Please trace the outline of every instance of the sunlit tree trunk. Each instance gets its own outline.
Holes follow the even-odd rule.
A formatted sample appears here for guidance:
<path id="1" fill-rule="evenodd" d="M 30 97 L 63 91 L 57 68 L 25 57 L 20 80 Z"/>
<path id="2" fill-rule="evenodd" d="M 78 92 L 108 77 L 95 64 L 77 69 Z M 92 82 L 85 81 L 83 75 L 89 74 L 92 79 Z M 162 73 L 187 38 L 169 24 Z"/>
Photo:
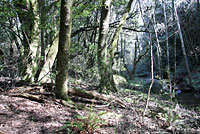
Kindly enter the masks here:
<path id="1" fill-rule="evenodd" d="M 46 37 L 46 42 L 42 40 L 44 40 L 44 34 L 43 36 L 45 30 L 44 25 L 45 27 L 45 18 L 47 17 L 45 13 L 45 9 L 41 9 L 40 13 L 41 17 L 40 16 L 41 20 L 41 61 L 40 68 L 38 76 L 37 82 L 42 83 L 50 83 L 54 82 L 52 76 L 51 77 L 52 72 L 52 68 L 54 64 L 58 50 L 58 39 L 59 41 L 58 32 L 59 31 L 57 27 L 51 28 L 55 31 L 56 31 L 54 35 L 55 35 L 53 40 L 52 38 L 52 42 L 50 46 L 47 46 L 49 41 L 48 37 Z M 39 6 L 41 8 L 45 6 L 44 0 L 40 0 L 40 2 L 43 4 Z"/>
<path id="2" fill-rule="evenodd" d="M 156 14 L 154 11 L 153 15 L 153 19 L 154 23 L 153 25 L 155 33 L 157 45 L 157 51 L 158 59 L 158 63 L 159 73 L 162 80 L 162 78 L 161 64 L 161 51 L 160 42 L 158 37 L 157 24 L 155 14 Z M 156 0 L 155 2 L 155 12 L 156 10 Z"/>
<path id="3" fill-rule="evenodd" d="M 34 14 L 33 28 L 31 32 L 31 41 L 29 45 L 30 49 L 31 62 L 29 64 L 28 62 L 26 73 L 26 79 L 29 80 L 31 81 L 29 82 L 34 82 L 35 78 L 35 75 L 37 71 L 39 65 L 41 53 L 40 38 L 39 39 L 40 35 L 40 30 L 39 25 L 40 21 L 39 16 L 39 8 L 37 0 L 31 0 L 30 3 L 32 6 L 33 16 Z"/>
<path id="4" fill-rule="evenodd" d="M 24 67 L 22 71 L 25 70 L 25 74 L 23 78 L 23 79 L 28 81 L 30 82 L 34 82 L 35 80 L 35 76 L 39 66 L 41 56 L 40 33 L 40 28 L 39 26 L 40 22 L 39 9 L 38 0 L 21 0 L 17 1 L 14 1 L 14 5 L 18 8 L 17 13 L 20 21 L 22 25 L 23 44 L 24 48 L 24 57 L 23 61 Z"/>
<path id="5" fill-rule="evenodd" d="M 58 47 L 57 62 L 57 66 L 56 85 L 56 97 L 59 98 L 63 99 L 67 99 L 68 93 L 68 65 L 69 53 L 71 38 L 71 34 L 72 16 L 72 6 L 73 0 L 61 0 L 60 20 L 60 25 L 59 42 Z"/>
<path id="6" fill-rule="evenodd" d="M 153 47 L 152 42 L 151 35 L 149 32 L 149 40 L 151 41 L 149 41 L 151 52 L 150 50 L 151 56 L 151 78 L 152 76 L 150 87 L 149 87 L 147 96 L 146 103 L 143 114 L 143 118 L 144 117 L 148 108 L 149 104 L 151 91 L 154 81 L 154 71 L 153 67 L 154 69 L 153 63 L 154 65 L 153 58 Z"/>
<path id="7" fill-rule="evenodd" d="M 52 83 L 51 76 L 50 77 L 52 67 L 56 58 L 56 57 L 58 50 L 58 43 L 59 37 L 58 39 L 58 34 L 56 34 L 56 36 L 51 46 L 48 51 L 47 57 L 45 63 L 42 68 L 39 75 L 38 80 L 38 82 L 43 83 Z"/>
<path id="8" fill-rule="evenodd" d="M 41 50 L 40 45 L 40 41 L 39 36 L 40 38 L 39 20 L 39 16 L 38 12 L 39 12 L 38 2 L 37 0 L 33 0 L 27 1 L 23 0 L 23 1 L 18 2 L 17 1 L 15 5 L 21 9 L 19 12 L 18 10 L 18 15 L 22 24 L 22 30 L 24 38 L 24 58 L 29 60 L 26 66 L 27 67 L 25 72 L 26 72 L 25 76 L 23 79 L 27 80 L 31 82 L 34 82 L 34 79 L 36 72 L 38 68 L 38 64 L 40 59 L 40 52 Z M 26 11 L 22 10 L 25 9 L 28 11 Z"/>
<path id="9" fill-rule="evenodd" d="M 179 18 L 175 4 L 174 7 L 175 5 L 174 9 L 177 23 L 178 29 L 179 34 L 181 42 L 183 54 L 185 59 L 185 63 L 188 74 L 189 79 L 189 83 L 192 87 L 192 85 L 191 73 L 189 67 L 188 60 L 185 49 L 183 37 L 180 24 Z"/>
<path id="10" fill-rule="evenodd" d="M 105 0 L 102 2 L 101 19 L 99 31 L 98 48 L 98 63 L 99 71 L 101 78 L 100 83 L 101 87 L 101 91 L 106 88 L 112 90 L 113 90 L 113 86 L 111 82 L 110 84 L 109 77 L 109 72 L 107 64 L 108 64 L 106 58 L 106 50 L 108 45 L 107 44 L 106 39 L 108 35 L 109 26 L 110 18 L 110 8 L 112 0 Z"/>

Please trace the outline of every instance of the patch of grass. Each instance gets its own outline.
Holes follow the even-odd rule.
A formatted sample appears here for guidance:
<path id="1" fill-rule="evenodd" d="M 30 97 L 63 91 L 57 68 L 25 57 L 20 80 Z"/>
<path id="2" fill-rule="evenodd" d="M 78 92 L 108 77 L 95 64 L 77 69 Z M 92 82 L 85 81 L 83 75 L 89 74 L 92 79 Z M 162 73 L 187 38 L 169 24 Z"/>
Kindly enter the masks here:
<path id="1" fill-rule="evenodd" d="M 83 133 L 86 134 L 86 133 L 89 134 L 99 133 L 99 131 L 97 129 L 101 127 L 101 126 L 106 124 L 106 122 L 102 120 L 101 116 L 105 114 L 106 114 L 106 112 L 102 112 L 98 113 L 94 112 L 92 112 L 86 117 L 80 115 L 76 115 L 74 120 L 72 121 L 67 121 L 64 123 L 62 124 L 64 124 L 59 130 L 65 129 L 68 134 L 74 133 L 75 134 Z"/>
<path id="2" fill-rule="evenodd" d="M 106 123 L 103 119 L 102 116 L 106 114 L 108 112 L 97 112 L 93 111 L 93 105 L 92 103 L 90 110 L 89 108 L 89 112 L 88 116 L 86 116 L 76 115 L 74 120 L 70 121 L 68 121 L 64 122 L 62 127 L 59 127 L 61 128 L 57 131 L 64 130 L 65 130 L 67 134 L 88 134 L 101 133 L 97 130 L 102 126 L 107 124 Z"/>

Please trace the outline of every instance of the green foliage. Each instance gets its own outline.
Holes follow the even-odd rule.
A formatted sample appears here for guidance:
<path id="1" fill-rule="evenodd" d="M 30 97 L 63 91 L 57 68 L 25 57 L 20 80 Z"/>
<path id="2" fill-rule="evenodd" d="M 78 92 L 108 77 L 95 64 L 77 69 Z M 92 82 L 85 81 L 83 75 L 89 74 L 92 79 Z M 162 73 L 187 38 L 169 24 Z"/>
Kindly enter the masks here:
<path id="1" fill-rule="evenodd" d="M 75 20 L 81 17 L 82 18 L 89 17 L 91 16 L 93 11 L 98 9 L 99 7 L 100 9 L 100 5 L 99 1 L 96 1 L 92 2 L 88 0 L 84 0 L 84 2 L 78 3 L 80 2 L 74 3 L 73 10 L 72 8 L 73 12 L 73 20 Z"/>
<path id="2" fill-rule="evenodd" d="M 166 122 L 168 126 L 173 126 L 175 122 L 179 119 L 179 114 L 178 116 L 175 112 L 174 113 L 172 108 L 169 108 L 164 115 L 165 119 Z"/>
<path id="3" fill-rule="evenodd" d="M 117 1 L 113 2 L 113 5 L 116 6 L 126 5 L 128 2 L 127 0 L 119 0 L 121 1 Z"/>
<path id="4" fill-rule="evenodd" d="M 76 133 L 87 134 L 85 133 L 90 134 L 99 133 L 97 129 L 101 127 L 101 126 L 106 124 L 106 122 L 102 120 L 101 116 L 105 114 L 106 114 L 106 112 L 102 112 L 98 113 L 94 112 L 90 112 L 88 116 L 86 117 L 80 115 L 76 115 L 74 120 L 72 121 L 66 121 L 62 127 L 61 126 L 60 130 L 65 129 L 66 129 L 68 134 L 74 133 L 74 134 Z"/>
<path id="5" fill-rule="evenodd" d="M 2 71 L 4 67 L 4 65 L 2 63 L 0 63 L 0 71 Z M 0 61 L 1 62 L 1 61 Z"/>

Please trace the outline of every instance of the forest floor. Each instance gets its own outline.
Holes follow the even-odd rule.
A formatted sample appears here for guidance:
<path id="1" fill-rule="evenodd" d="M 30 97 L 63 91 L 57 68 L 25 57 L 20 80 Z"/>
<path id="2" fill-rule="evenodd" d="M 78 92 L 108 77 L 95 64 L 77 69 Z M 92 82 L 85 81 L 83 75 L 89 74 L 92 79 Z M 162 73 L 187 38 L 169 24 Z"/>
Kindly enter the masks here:
<path id="1" fill-rule="evenodd" d="M 124 108 L 119 106 L 111 102 L 104 102 L 98 101 L 94 102 L 85 100 L 86 101 L 79 100 L 75 97 L 71 98 L 72 99 L 76 98 L 74 102 L 76 104 L 80 104 L 84 107 L 68 107 L 63 105 L 60 100 L 56 99 L 51 86 L 31 85 L 33 86 L 26 85 L 15 87 L 6 87 L 6 84 L 0 88 L 0 134 L 46 134 L 59 133 L 57 134 L 67 133 L 67 129 L 63 129 L 59 130 L 63 125 L 64 122 L 69 121 L 72 125 L 76 120 L 76 116 L 78 115 L 82 117 L 90 117 L 91 113 L 107 112 L 100 118 L 106 123 L 100 127 L 96 129 L 95 133 L 110 134 L 122 134 L 159 133 L 200 133 L 200 112 L 197 112 L 183 108 L 177 104 L 163 98 L 153 95 L 151 98 L 149 108 L 145 117 L 143 119 L 142 116 L 143 111 L 145 104 L 146 94 L 141 94 L 136 91 L 130 92 L 124 92 L 115 96 L 131 104 Z M 81 132 L 87 134 L 84 130 Z M 88 131 L 89 127 L 85 129 Z"/>

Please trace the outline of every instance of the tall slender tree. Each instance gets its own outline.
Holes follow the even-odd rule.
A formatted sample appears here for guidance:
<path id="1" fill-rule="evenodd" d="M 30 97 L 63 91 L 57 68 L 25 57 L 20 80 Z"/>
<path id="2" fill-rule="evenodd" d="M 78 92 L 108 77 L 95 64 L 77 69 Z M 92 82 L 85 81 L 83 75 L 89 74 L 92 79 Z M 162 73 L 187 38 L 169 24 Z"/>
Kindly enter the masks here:
<path id="1" fill-rule="evenodd" d="M 153 63 L 154 65 L 153 58 L 153 48 L 151 36 L 151 33 L 149 33 L 149 41 L 150 39 L 149 43 L 150 47 L 151 52 L 150 50 L 151 56 L 151 83 L 148 90 L 146 102 L 143 114 L 143 118 L 144 117 L 148 108 L 150 99 L 151 91 L 154 81 L 154 68 L 153 70 L 154 66 Z"/>
<path id="2" fill-rule="evenodd" d="M 153 25 L 155 33 L 156 39 L 157 51 L 158 59 L 159 73 L 162 80 L 162 78 L 161 63 L 161 50 L 160 43 L 158 35 L 157 25 L 156 16 L 155 18 L 157 4 L 155 0 L 155 4 L 154 5 L 155 7 L 153 15 L 153 20 L 154 24 Z"/>
<path id="3" fill-rule="evenodd" d="M 176 82 L 176 71 L 177 65 L 176 61 L 177 57 L 177 43 L 176 45 L 177 36 L 176 32 L 177 26 L 175 24 L 174 28 L 175 29 L 174 42 L 174 63 L 173 78 L 173 85 L 174 83 L 173 87 L 175 90 Z M 175 18 L 175 12 L 174 8 L 175 8 L 174 4 L 174 0 L 172 0 L 172 5 L 173 15 L 173 19 L 174 25 L 176 21 Z M 175 91 L 174 89 L 173 91 Z"/>
<path id="4" fill-rule="evenodd" d="M 169 41 L 168 37 L 169 39 L 168 33 L 168 29 L 167 14 L 166 7 L 167 3 L 166 5 L 167 0 L 163 1 L 165 0 L 162 0 L 164 12 L 165 27 L 166 42 L 167 56 L 167 70 L 168 80 L 170 84 L 170 94 L 172 91 L 171 81 L 170 74 L 170 68 L 169 53 L 169 42 L 168 39 Z"/>
<path id="5" fill-rule="evenodd" d="M 178 30 L 181 42 L 183 54 L 185 59 L 185 63 L 188 74 L 189 82 L 190 86 L 192 86 L 192 82 L 191 73 L 189 67 L 188 59 L 185 48 L 183 37 L 181 29 L 180 21 L 179 18 L 175 4 L 174 5 L 174 10 L 177 24 L 178 28 Z"/>

